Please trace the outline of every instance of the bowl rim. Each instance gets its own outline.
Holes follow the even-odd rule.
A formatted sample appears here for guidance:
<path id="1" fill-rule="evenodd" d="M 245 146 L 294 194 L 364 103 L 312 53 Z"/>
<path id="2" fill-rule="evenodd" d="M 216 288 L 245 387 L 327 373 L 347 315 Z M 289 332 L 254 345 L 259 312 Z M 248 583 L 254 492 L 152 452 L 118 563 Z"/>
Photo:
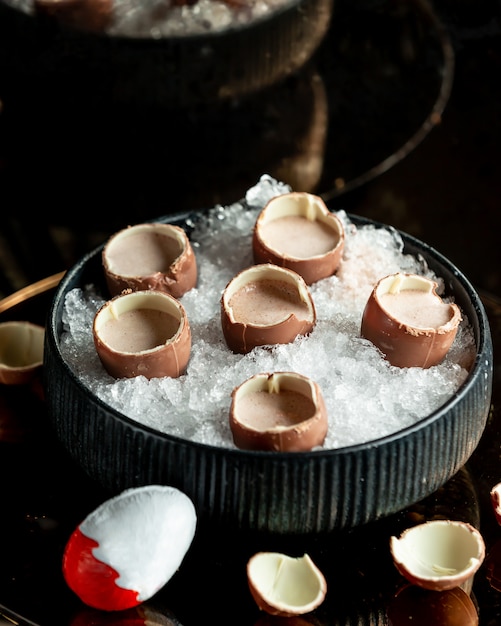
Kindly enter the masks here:
<path id="1" fill-rule="evenodd" d="M 479 295 L 469 280 L 452 262 L 436 249 L 413 236 L 392 226 L 371 219 L 346 212 L 347 218 L 357 226 L 373 226 L 396 232 L 401 236 L 404 245 L 403 252 L 409 252 L 409 247 L 426 254 L 425 263 L 430 267 L 430 261 L 448 271 L 461 285 L 466 293 L 475 312 L 478 328 L 474 329 L 477 350 L 471 368 L 462 384 L 446 402 L 431 413 L 413 424 L 373 440 L 335 448 L 323 448 L 299 453 L 236 449 L 194 441 L 157 430 L 125 415 L 96 396 L 85 386 L 65 360 L 60 350 L 58 330 L 62 322 L 60 313 L 64 305 L 64 298 L 69 291 L 75 287 L 72 283 L 77 282 L 82 271 L 91 260 L 96 262 L 102 251 L 104 244 L 99 245 L 87 253 L 70 269 L 64 274 L 57 287 L 52 299 L 47 316 L 46 341 L 55 351 L 55 355 L 74 384 L 87 396 L 91 395 L 94 403 L 115 418 L 134 430 L 144 432 L 159 439 L 182 446 L 189 446 L 229 458 L 271 459 L 279 461 L 296 458 L 300 454 L 302 459 L 355 455 L 361 451 L 383 447 L 414 433 L 434 423 L 442 418 L 461 402 L 478 376 L 483 376 L 485 367 L 492 367 L 492 341 L 490 327 L 485 308 Z M 203 214 L 195 212 L 185 212 L 160 217 L 148 221 L 166 221 L 180 225 L 184 224 L 189 237 L 196 222 Z M 492 394 L 492 383 L 488 393 Z M 446 279 L 436 272 L 440 278 Z M 473 326 L 475 320 L 470 320 Z"/>

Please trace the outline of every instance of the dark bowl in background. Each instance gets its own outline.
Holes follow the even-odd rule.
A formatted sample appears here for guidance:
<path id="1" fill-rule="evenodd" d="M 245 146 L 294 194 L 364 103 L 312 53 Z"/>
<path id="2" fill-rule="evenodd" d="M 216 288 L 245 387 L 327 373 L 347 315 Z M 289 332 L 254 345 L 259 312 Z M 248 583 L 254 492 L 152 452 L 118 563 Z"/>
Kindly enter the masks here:
<path id="1" fill-rule="evenodd" d="M 48 99 L 57 106 L 58 99 L 74 105 L 105 103 L 148 106 L 179 107 L 205 104 L 253 93 L 285 78 L 300 68 L 308 61 L 322 41 L 330 25 L 334 0 L 289 0 L 265 17 L 256 18 L 242 25 L 200 34 L 158 37 L 136 37 L 111 35 L 72 28 L 54 20 L 18 9 L 0 0 L 0 76 L 4 95 L 29 93 L 41 101 Z"/>
<path id="2" fill-rule="evenodd" d="M 472 324 L 477 348 L 476 358 L 466 381 L 448 402 L 415 425 L 383 438 L 366 443 L 342 448 L 301 453 L 276 453 L 225 449 L 192 442 L 155 431 L 128 418 L 96 398 L 80 381 L 65 362 L 59 347 L 65 296 L 71 289 L 93 283 L 106 294 L 101 263 L 101 246 L 89 253 L 67 272 L 56 291 L 47 319 L 44 371 L 49 417 L 61 442 L 80 466 L 97 482 L 113 493 L 132 487 L 153 483 L 169 484 L 181 489 L 193 500 L 201 523 L 261 532 L 284 534 L 308 534 L 353 528 L 395 513 L 421 500 L 442 486 L 463 467 L 475 449 L 485 428 L 491 400 L 493 368 L 492 342 L 488 320 L 480 298 L 466 277 L 437 250 L 402 232 L 406 253 L 423 256 L 431 269 L 444 279 L 447 295 L 452 295 Z M 184 226 L 189 215 L 161 219 Z M 354 224 L 381 224 L 350 215 Z"/>

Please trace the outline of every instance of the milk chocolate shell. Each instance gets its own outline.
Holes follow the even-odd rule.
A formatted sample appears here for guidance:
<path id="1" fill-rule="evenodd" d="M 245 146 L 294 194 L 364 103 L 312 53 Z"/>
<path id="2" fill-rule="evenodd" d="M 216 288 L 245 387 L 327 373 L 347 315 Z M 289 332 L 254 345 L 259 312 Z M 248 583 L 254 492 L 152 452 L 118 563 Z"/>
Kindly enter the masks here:
<path id="1" fill-rule="evenodd" d="M 102 262 L 109 291 L 113 297 L 126 289 L 137 291 L 149 289 L 165 291 L 178 299 L 197 284 L 197 269 L 196 258 L 186 232 L 179 226 L 162 223 L 144 223 L 126 228 L 113 235 L 104 246 L 102 253 Z"/>
<path id="2" fill-rule="evenodd" d="M 309 285 L 333 274 L 338 268 L 343 254 L 345 237 L 343 224 L 335 214 L 330 212 L 321 198 L 313 194 L 302 192 L 292 192 L 272 198 L 257 217 L 253 232 L 253 254 L 256 263 L 273 263 L 290 269 L 300 274 Z"/>
<path id="3" fill-rule="evenodd" d="M 45 333 L 44 327 L 27 321 L 8 321 L 0 324 L 0 384 L 17 385 L 29 383 L 43 364 L 43 352 Z"/>
<path id="4" fill-rule="evenodd" d="M 166 293 L 153 291 L 127 292 L 115 297 L 103 305 L 96 314 L 93 325 L 93 334 L 95 346 L 100 359 L 108 373 L 116 378 L 132 377 L 142 375 L 149 379 L 166 376 L 177 377 L 185 372 L 190 357 L 191 345 L 191 331 L 184 308 L 179 301 Z"/>
<path id="5" fill-rule="evenodd" d="M 328 429 L 327 411 L 321 391 L 317 383 L 307 377 L 294 372 L 276 372 L 271 374 L 261 373 L 250 378 L 233 390 L 230 411 L 230 426 L 236 446 L 242 449 L 295 452 L 306 451 L 323 444 Z"/>
<path id="6" fill-rule="evenodd" d="M 311 294 L 303 278 L 295 272 L 272 264 L 261 264 L 247 268 L 235 276 L 226 286 L 221 299 L 221 320 L 223 333 L 228 346 L 234 353 L 247 353 L 258 346 L 290 343 L 300 335 L 306 335 L 312 331 L 316 322 L 316 313 Z"/>
<path id="7" fill-rule="evenodd" d="M 247 577 L 249 589 L 252 596 L 259 608 L 269 614 L 289 618 L 311 612 L 323 603 L 327 590 L 326 578 L 307 553 L 299 557 L 294 557 L 278 552 L 260 552 L 253 555 L 247 563 Z"/>
<path id="8" fill-rule="evenodd" d="M 469 523 L 451 520 L 433 520 L 405 529 L 399 537 L 395 536 L 390 538 L 390 549 L 395 567 L 410 583 L 429 590 L 442 591 L 463 585 L 472 578 L 481 565 L 485 557 L 485 543 L 479 531 Z"/>
<path id="9" fill-rule="evenodd" d="M 437 283 L 424 277 L 411 274 L 398 273 L 382 278 L 375 286 L 367 302 L 362 318 L 361 335 L 378 347 L 392 365 L 400 367 L 419 367 L 426 368 L 438 364 L 444 359 L 456 336 L 458 326 L 461 320 L 461 313 L 457 304 L 444 302 L 436 292 Z"/>

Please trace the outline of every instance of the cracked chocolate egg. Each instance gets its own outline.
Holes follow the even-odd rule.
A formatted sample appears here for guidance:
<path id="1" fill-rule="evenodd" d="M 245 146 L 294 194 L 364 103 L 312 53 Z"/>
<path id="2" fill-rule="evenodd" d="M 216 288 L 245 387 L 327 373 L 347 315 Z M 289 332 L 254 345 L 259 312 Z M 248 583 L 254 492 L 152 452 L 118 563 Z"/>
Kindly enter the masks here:
<path id="1" fill-rule="evenodd" d="M 445 302 L 437 293 L 437 283 L 420 275 L 397 273 L 382 278 L 375 286 L 367 302 L 362 316 L 361 335 L 373 343 L 383 354 L 390 364 L 400 367 L 418 367 L 427 368 L 438 364 L 444 359 L 456 336 L 461 317 L 460 309 L 456 304 Z"/>
<path id="2" fill-rule="evenodd" d="M 328 428 L 327 409 L 320 389 L 317 383 L 305 376 L 292 372 L 276 372 L 271 374 L 265 373 L 258 374 L 248 379 L 233 390 L 229 421 L 235 445 L 241 449 L 277 451 L 306 451 L 323 444 Z"/>
<path id="3" fill-rule="evenodd" d="M 395 567 L 410 583 L 429 590 L 441 591 L 464 585 L 473 577 L 485 558 L 485 544 L 482 536 L 476 528 L 466 522 L 447 520 L 434 520 L 408 528 L 398 537 L 394 536 L 390 537 L 390 549 Z"/>
<path id="4" fill-rule="evenodd" d="M 306 192 L 292 192 L 271 198 L 259 215 L 253 228 L 253 254 L 256 263 L 273 263 L 290 269 L 300 274 L 309 285 L 334 274 L 338 268 L 343 254 L 345 237 L 343 224 L 337 216 L 328 209 L 320 197 Z"/>
<path id="5" fill-rule="evenodd" d="M 0 324 L 0 383 L 8 385 L 19 385 L 29 383 L 43 364 L 43 355 L 45 331 L 44 327 L 27 321 L 7 321 Z"/>
<path id="6" fill-rule="evenodd" d="M 156 223 L 145 223 L 126 228 L 113 235 L 107 242 L 102 251 L 102 262 L 109 291 L 112 297 L 127 289 L 138 291 L 148 289 L 162 291 L 179 298 L 197 285 L 197 267 L 196 258 L 186 232 L 181 228 L 172 224 Z"/>
<path id="7" fill-rule="evenodd" d="M 189 361 L 191 349 L 191 331 L 185 309 L 179 301 L 167 293 L 155 291 L 132 291 L 116 296 L 104 304 L 95 315 L 93 325 L 93 338 L 97 353 L 103 365 L 109 374 L 116 378 L 128 378 L 142 375 L 149 379 L 167 376 L 177 377 L 184 373 Z"/>
<path id="8" fill-rule="evenodd" d="M 148 485 L 136 488 L 131 488 L 104 502 L 86 517 L 71 534 L 64 549 L 62 564 L 63 576 L 70 589 L 88 606 L 105 611 L 120 611 L 134 607 L 149 599 L 167 583 L 178 570 L 195 537 L 197 517 L 194 505 L 189 497 L 174 487 L 159 485 Z"/>
<path id="9" fill-rule="evenodd" d="M 308 287 L 303 278 L 294 271 L 271 264 L 259 264 L 243 270 L 230 281 L 224 290 L 221 299 L 221 321 L 224 337 L 228 346 L 233 352 L 244 354 L 259 346 L 290 343 L 299 336 L 309 334 L 314 328 L 316 321 L 316 313 L 312 297 Z"/>
<path id="10" fill-rule="evenodd" d="M 325 598 L 327 590 L 326 578 L 307 553 L 299 557 L 292 557 L 288 555 L 276 552 L 258 552 L 250 558 L 247 564 L 247 579 L 251 595 L 260 609 L 272 615 L 291 617 L 308 613 L 320 606 Z"/>

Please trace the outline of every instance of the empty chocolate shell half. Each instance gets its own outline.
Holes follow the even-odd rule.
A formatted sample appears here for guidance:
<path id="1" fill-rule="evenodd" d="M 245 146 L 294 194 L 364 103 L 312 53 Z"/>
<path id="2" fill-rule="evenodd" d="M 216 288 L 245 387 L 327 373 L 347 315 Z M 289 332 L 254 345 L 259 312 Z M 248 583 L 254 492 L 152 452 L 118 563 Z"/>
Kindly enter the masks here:
<path id="1" fill-rule="evenodd" d="M 117 295 L 127 288 L 136 291 L 150 289 L 167 292 L 178 299 L 197 284 L 197 267 L 196 258 L 186 232 L 181 228 L 172 224 L 156 223 L 145 223 L 126 228 L 113 235 L 107 242 L 102 251 L 102 262 L 109 291 L 112 296 Z"/>
<path id="2" fill-rule="evenodd" d="M 142 375 L 149 379 L 166 376 L 177 377 L 185 372 L 190 357 L 191 345 L 191 331 L 185 310 L 178 300 L 166 293 L 155 291 L 126 292 L 115 297 L 104 304 L 95 315 L 93 326 L 93 336 L 96 349 L 102 364 L 110 375 L 116 378 L 127 378 Z"/>
<path id="3" fill-rule="evenodd" d="M 290 343 L 300 335 L 305 335 L 311 332 L 316 322 L 316 313 L 311 293 L 303 278 L 294 271 L 271 264 L 259 264 L 243 270 L 230 281 L 224 290 L 221 300 L 221 320 L 223 333 L 228 347 L 235 353 L 247 353 L 258 346 Z"/>
<path id="4" fill-rule="evenodd" d="M 324 601 L 327 590 L 326 580 L 323 574 L 313 562 L 308 553 L 298 558 L 275 552 L 259 552 L 252 556 L 247 563 L 247 578 L 250 591 L 253 598 L 260 609 L 270 614 L 286 617 L 291 617 L 311 612 Z"/>
<path id="5" fill-rule="evenodd" d="M 307 377 L 293 372 L 276 372 L 271 374 L 263 373 L 251 377 L 233 390 L 230 411 L 230 425 L 235 445 L 242 449 L 292 452 L 297 451 L 306 451 L 323 444 L 327 432 L 328 422 L 326 406 L 319 385 Z"/>
<path id="6" fill-rule="evenodd" d="M 253 231 L 253 254 L 256 263 L 273 263 L 293 270 L 302 276 L 309 285 L 334 274 L 338 268 L 343 254 L 345 237 L 343 224 L 335 214 L 329 211 L 322 199 L 315 195 L 304 192 L 292 192 L 272 198 L 258 216 Z"/>
<path id="7" fill-rule="evenodd" d="M 466 522 L 446 520 L 433 520 L 404 530 L 400 537 L 390 537 L 390 548 L 394 564 L 399 572 L 411 583 L 427 589 L 441 591 L 461 586 L 471 579 L 482 563 L 485 557 L 485 544 L 482 536 L 478 530 Z"/>
<path id="8" fill-rule="evenodd" d="M 43 365 L 43 355 L 45 331 L 44 327 L 27 321 L 7 321 L 0 324 L 0 383 L 10 385 L 28 384 Z"/>
<path id="9" fill-rule="evenodd" d="M 445 357 L 455 338 L 462 314 L 457 304 L 444 302 L 437 292 L 437 282 L 418 275 L 397 273 L 382 278 L 375 286 L 368 300 L 363 313 L 361 327 L 361 335 L 378 347 L 392 365 L 400 367 L 418 367 L 427 368 L 440 363 Z"/>

